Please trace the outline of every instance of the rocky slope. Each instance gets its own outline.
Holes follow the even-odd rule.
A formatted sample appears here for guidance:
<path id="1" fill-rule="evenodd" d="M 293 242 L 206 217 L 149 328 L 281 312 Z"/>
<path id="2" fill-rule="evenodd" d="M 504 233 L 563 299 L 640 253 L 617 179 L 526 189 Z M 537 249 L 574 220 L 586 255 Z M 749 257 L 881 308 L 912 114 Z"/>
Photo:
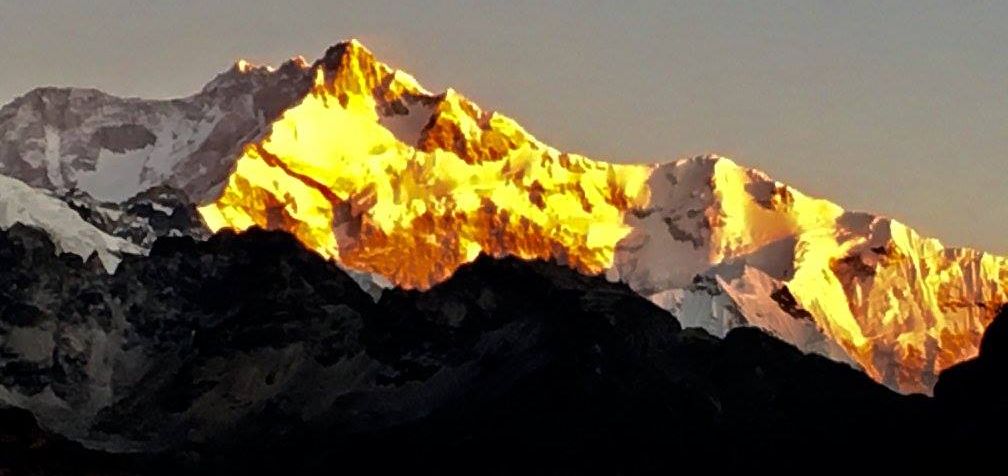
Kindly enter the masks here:
<path id="1" fill-rule="evenodd" d="M 835 457 L 840 448 L 884 449 L 894 455 L 911 454 L 941 434 L 944 451 L 931 454 L 935 461 L 979 454 L 999 440 L 987 438 L 997 417 L 1004 417 L 1004 393 L 983 393 L 1000 385 L 1002 316 L 990 330 L 978 360 L 947 371 L 938 387 L 938 400 L 896 394 L 849 367 L 799 350 L 754 328 L 733 329 L 723 340 L 698 329 L 682 329 L 676 319 L 627 287 L 548 263 L 481 257 L 427 292 L 395 290 L 374 303 L 346 274 L 286 234 L 253 230 L 241 235 L 222 233 L 203 243 L 187 238 L 161 238 L 148 257 L 128 257 L 113 276 L 87 267 L 79 260 L 55 257 L 43 233 L 18 226 L 0 234 L 0 273 L 1 402 L 21 409 L 0 410 L 0 470 L 40 474 L 317 473 L 344 470 L 492 473 L 643 473 L 681 468 L 683 458 L 717 461 L 723 467 L 799 467 Z"/>
<path id="2" fill-rule="evenodd" d="M 107 233 L 135 244 L 144 250 L 149 250 L 156 239 L 163 236 L 188 236 L 205 240 L 210 234 L 196 210 L 191 200 L 182 192 L 166 186 L 157 186 L 144 191 L 122 202 L 102 202 L 79 190 L 66 193 L 59 197 L 71 207 L 81 218 Z"/>
<path id="3" fill-rule="evenodd" d="M 171 100 L 149 100 L 115 97 L 93 89 L 67 88 L 38 88 L 0 108 L 0 174 L 18 179 L 34 187 L 60 192 L 79 190 L 100 201 L 122 202 L 155 186 L 170 186 L 197 200 L 213 195 L 232 167 L 234 155 L 245 142 L 257 136 L 264 127 L 305 93 L 310 82 L 303 59 L 295 58 L 277 69 L 256 67 L 241 61 L 206 85 L 202 91 L 190 97 Z"/>

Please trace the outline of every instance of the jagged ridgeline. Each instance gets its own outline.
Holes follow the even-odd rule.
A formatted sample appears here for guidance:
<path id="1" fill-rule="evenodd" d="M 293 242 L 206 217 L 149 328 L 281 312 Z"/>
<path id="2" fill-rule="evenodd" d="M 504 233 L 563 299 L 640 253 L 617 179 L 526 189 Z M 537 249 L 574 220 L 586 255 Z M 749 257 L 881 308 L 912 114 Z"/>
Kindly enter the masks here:
<path id="1" fill-rule="evenodd" d="M 482 110 L 455 90 L 433 95 L 411 76 L 382 63 L 356 41 L 336 46 L 309 70 L 314 82 L 306 97 L 278 117 L 266 134 L 245 148 L 219 199 L 199 210 L 211 228 L 259 226 L 290 231 L 309 247 L 350 267 L 383 276 L 399 286 L 425 288 L 442 280 L 481 253 L 557 260 L 589 274 L 606 272 L 680 315 L 683 322 L 720 334 L 737 325 L 758 325 L 797 345 L 860 366 L 876 379 L 906 391 L 930 391 L 939 370 L 975 354 L 981 333 L 1007 295 L 1008 265 L 1004 259 L 971 250 L 948 249 L 891 219 L 851 212 L 827 201 L 809 197 L 762 174 L 715 156 L 658 165 L 615 165 L 556 150 L 539 141 L 509 117 Z"/>
<path id="2" fill-rule="evenodd" d="M 585 275 L 553 263 L 481 256 L 427 291 L 390 290 L 375 303 L 348 275 L 286 233 L 251 229 L 239 235 L 227 230 L 203 242 L 187 237 L 158 239 L 148 256 L 127 256 L 113 276 L 71 254 L 58 255 L 44 232 L 17 224 L 0 235 L 0 323 L 3 399 L 23 410 L 0 407 L 0 472 L 16 474 L 329 474 L 335 468 L 352 472 L 466 473 L 481 467 L 494 474 L 671 473 L 693 458 L 722 467 L 809 467 L 833 457 L 848 445 L 906 456 L 941 439 L 932 461 L 958 461 L 995 453 L 1005 424 L 1008 311 L 989 328 L 979 357 L 942 374 L 935 398 L 899 395 L 846 365 L 802 351 L 751 326 L 734 329 L 722 339 L 697 329 L 684 329 L 675 318 L 623 284 Z"/>
<path id="3" fill-rule="evenodd" d="M 605 274 L 676 314 L 684 325 L 720 335 L 737 326 L 757 326 L 797 346 L 853 365 L 896 390 L 930 392 L 940 370 L 976 354 L 983 330 L 1007 298 L 1008 264 L 1004 258 L 969 249 L 948 248 L 892 219 L 844 210 L 721 157 L 708 156 L 655 165 L 612 164 L 551 148 L 503 114 L 484 110 L 453 89 L 433 94 L 410 75 L 383 63 L 357 41 L 334 45 L 314 64 L 297 57 L 276 69 L 239 62 L 191 97 L 168 101 L 121 99 L 90 90 L 43 89 L 32 92 L 0 110 L 0 172 L 72 204 L 83 217 L 96 207 L 105 210 L 86 222 L 146 250 L 156 235 L 206 233 L 187 219 L 193 210 L 174 205 L 152 225 L 148 213 L 124 221 L 114 217 L 123 203 L 153 187 L 179 191 L 211 230 L 256 227 L 289 231 L 310 249 L 357 273 L 358 282 L 425 289 L 449 278 L 458 268 L 481 254 L 553 260 L 587 274 Z M 121 256 L 128 245 L 89 233 L 82 250 Z M 81 206 L 81 193 L 101 204 Z M 78 243 L 78 231 L 57 243 Z"/>

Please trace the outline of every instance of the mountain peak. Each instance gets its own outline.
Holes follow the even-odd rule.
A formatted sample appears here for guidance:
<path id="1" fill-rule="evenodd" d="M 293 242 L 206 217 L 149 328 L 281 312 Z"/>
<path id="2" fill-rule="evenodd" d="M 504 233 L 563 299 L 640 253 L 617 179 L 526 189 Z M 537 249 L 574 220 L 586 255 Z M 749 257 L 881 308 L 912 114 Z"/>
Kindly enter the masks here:
<path id="1" fill-rule="evenodd" d="M 650 167 L 607 164 L 560 152 L 536 140 L 512 120 L 495 113 L 486 113 L 452 88 L 437 97 L 430 94 L 409 75 L 380 62 L 358 42 L 348 41 L 331 47 L 316 65 L 313 93 L 272 125 L 271 133 L 249 148 L 219 200 L 200 209 L 213 229 L 239 222 L 268 228 L 308 220 L 316 225 L 301 227 L 298 235 L 322 254 L 340 258 L 345 264 L 392 278 L 399 285 L 425 288 L 447 277 L 456 267 L 475 258 L 481 252 L 497 256 L 512 254 L 527 258 L 555 258 L 594 275 L 610 266 L 615 243 L 628 231 L 622 224 L 622 213 L 643 203 L 646 195 L 642 188 Z M 259 187 L 269 189 L 271 216 L 260 207 L 248 207 L 247 198 L 263 195 Z M 406 251 L 416 259 L 391 261 L 379 258 Z"/>
<path id="2" fill-rule="evenodd" d="M 353 39 L 336 44 L 329 48 L 320 60 L 316 61 L 314 74 L 316 94 L 322 93 L 337 97 L 342 102 L 358 97 L 373 99 L 383 105 L 394 102 L 406 95 L 417 96 L 430 94 L 412 76 L 377 60 L 373 53 L 357 40 Z"/>
<path id="3" fill-rule="evenodd" d="M 340 42 L 330 46 L 318 61 L 330 69 L 335 69 L 343 64 L 350 59 L 356 59 L 361 63 L 372 63 L 376 61 L 372 52 L 356 39 L 349 40 Z"/>
<path id="4" fill-rule="evenodd" d="M 251 63 L 244 59 L 240 59 L 235 62 L 234 68 L 237 72 L 245 74 L 257 69 L 263 68 L 270 72 L 271 72 L 275 69 L 270 66 L 263 66 L 255 65 Z"/>
<path id="5" fill-rule="evenodd" d="M 288 65 L 291 65 L 299 69 L 303 70 L 308 69 L 310 65 L 305 58 L 301 55 L 295 55 L 285 62 L 281 67 Z"/>

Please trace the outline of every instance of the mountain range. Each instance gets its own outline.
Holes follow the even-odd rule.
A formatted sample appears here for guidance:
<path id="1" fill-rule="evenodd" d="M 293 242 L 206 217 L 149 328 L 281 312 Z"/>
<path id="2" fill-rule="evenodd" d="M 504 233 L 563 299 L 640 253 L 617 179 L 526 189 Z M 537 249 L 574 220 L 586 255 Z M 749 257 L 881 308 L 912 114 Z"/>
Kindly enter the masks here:
<path id="1" fill-rule="evenodd" d="M 933 398 L 895 393 L 848 365 L 803 352 L 751 326 L 732 329 L 723 340 L 700 329 L 683 329 L 675 318 L 626 286 L 552 263 L 482 256 L 426 291 L 390 289 L 376 302 L 345 272 L 286 233 L 252 229 L 239 235 L 226 230 L 203 242 L 190 237 L 158 238 L 147 256 L 127 255 L 113 275 L 70 253 L 57 254 L 43 231 L 18 225 L 0 233 L 0 308 L 3 314 L 2 397 L 10 406 L 0 409 L 0 469 L 15 474 L 328 474 L 337 469 L 348 472 L 619 474 L 672 471 L 687 460 L 725 468 L 807 468 L 844 452 L 870 454 L 877 467 L 905 467 L 920 448 L 936 448 L 935 461 L 973 461 L 997 450 L 1008 412 L 1004 382 L 1007 311 L 989 327 L 978 356 L 941 374 Z"/>
<path id="2" fill-rule="evenodd" d="M 1008 414 L 1005 383 L 1008 309 L 989 326 L 978 356 L 942 372 L 933 398 L 895 393 L 847 365 L 800 351 L 754 327 L 735 327 L 724 338 L 681 326 L 676 318 L 627 287 L 553 263 L 481 256 L 427 291 L 389 290 L 376 303 L 349 275 L 283 231 L 220 232 L 205 242 L 188 237 L 157 239 L 148 256 L 126 256 L 113 276 L 69 253 L 57 254 L 43 231 L 17 224 L 0 235 L 0 279 L 2 399 L 11 406 L 0 409 L 0 469 L 8 474 L 319 474 L 369 472 L 535 474 L 664 474 L 693 464 L 728 469 L 807 470 L 831 461 L 832 466 L 912 467 L 923 463 L 919 451 L 934 448 L 927 462 L 976 462 L 996 459 Z"/>
<path id="3" fill-rule="evenodd" d="M 117 98 L 92 90 L 41 88 L 0 109 L 0 175 L 26 183 L 7 204 L 66 202 L 88 222 L 114 238 L 100 237 L 62 209 L 63 231 L 48 228 L 55 241 L 84 256 L 95 250 L 108 267 L 124 253 L 139 252 L 119 237 L 146 250 L 160 232 L 203 237 L 223 227 L 285 229 L 326 257 L 334 258 L 374 295 L 390 285 L 427 288 L 479 254 L 556 260 L 589 274 L 605 273 L 679 316 L 683 323 L 721 335 L 736 326 L 755 325 L 805 350 L 858 366 L 878 381 L 905 392 L 929 392 L 940 370 L 976 354 L 982 331 L 1008 297 L 1008 259 L 965 248 L 948 248 L 893 219 L 849 210 L 802 192 L 720 156 L 705 156 L 652 165 L 615 165 L 560 151 L 542 143 L 507 116 L 483 110 L 455 90 L 432 94 L 406 73 L 383 64 L 358 41 L 334 45 L 314 64 L 297 57 L 274 69 L 239 61 L 191 97 L 160 102 Z M 144 199 L 151 189 L 167 203 L 122 217 L 123 204 Z M 42 216 L 43 205 L 7 205 L 6 226 L 26 213 Z M 160 228 L 147 224 L 149 214 L 159 214 Z M 178 223 L 165 229 L 176 210 Z"/>

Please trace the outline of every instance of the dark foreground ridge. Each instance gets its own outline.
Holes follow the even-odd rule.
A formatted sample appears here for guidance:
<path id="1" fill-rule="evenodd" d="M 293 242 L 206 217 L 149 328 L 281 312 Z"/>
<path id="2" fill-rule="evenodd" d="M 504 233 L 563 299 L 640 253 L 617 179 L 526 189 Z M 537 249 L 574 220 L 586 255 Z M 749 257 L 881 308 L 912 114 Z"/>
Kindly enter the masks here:
<path id="1" fill-rule="evenodd" d="M 1003 312 L 987 331 L 979 357 L 944 372 L 932 398 L 895 394 L 855 369 L 800 351 L 758 330 L 740 327 L 719 340 L 697 329 L 682 329 L 675 318 L 623 286 L 548 263 L 482 257 L 428 292 L 388 290 L 376 304 L 344 273 L 280 232 L 219 233 L 204 243 L 188 238 L 159 238 L 149 257 L 128 257 L 112 277 L 95 270 L 95 262 L 57 254 L 43 233 L 17 225 L 0 234 L 0 376 L 6 408 L 0 409 L 0 474 L 313 474 L 383 472 L 495 474 L 668 472 L 701 462 L 709 468 L 773 466 L 818 460 L 820 466 L 860 458 L 909 458 L 930 447 L 928 458 L 950 458 L 996 446 L 1005 423 L 1008 313 Z"/>

